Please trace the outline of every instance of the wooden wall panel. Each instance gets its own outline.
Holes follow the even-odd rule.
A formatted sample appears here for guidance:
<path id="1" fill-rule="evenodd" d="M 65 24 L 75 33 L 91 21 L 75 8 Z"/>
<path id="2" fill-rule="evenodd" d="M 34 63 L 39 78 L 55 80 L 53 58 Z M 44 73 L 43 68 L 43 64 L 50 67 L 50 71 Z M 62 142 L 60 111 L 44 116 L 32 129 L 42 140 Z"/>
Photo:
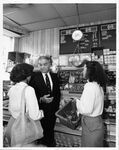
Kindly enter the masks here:
<path id="1" fill-rule="evenodd" d="M 52 55 L 52 56 L 57 58 L 59 55 L 59 29 L 55 28 L 53 29 L 49 29 L 43 30 L 32 32 L 28 35 L 24 37 L 20 38 L 19 39 L 19 47 L 18 51 L 20 52 L 24 52 L 34 55 L 38 55 L 47 54 Z"/>

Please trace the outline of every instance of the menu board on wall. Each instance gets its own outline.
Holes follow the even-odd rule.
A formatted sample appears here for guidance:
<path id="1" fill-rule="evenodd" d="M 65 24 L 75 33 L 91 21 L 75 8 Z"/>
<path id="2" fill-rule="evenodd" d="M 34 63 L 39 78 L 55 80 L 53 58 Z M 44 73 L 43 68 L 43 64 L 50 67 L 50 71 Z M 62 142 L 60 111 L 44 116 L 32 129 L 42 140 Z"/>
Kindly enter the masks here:
<path id="1" fill-rule="evenodd" d="M 81 40 L 79 41 L 74 41 L 72 38 L 72 33 L 77 29 L 75 28 L 64 29 L 60 30 L 60 54 L 65 54 L 82 53 L 90 53 L 92 48 L 101 47 L 111 49 L 116 49 L 116 23 L 109 23 L 105 24 L 93 25 L 81 27 L 79 29 L 83 32 L 83 36 Z M 79 45 L 79 50 L 78 48 Z"/>
<path id="2" fill-rule="evenodd" d="M 91 48 L 98 47 L 99 47 L 99 40 L 98 36 L 99 38 L 99 33 L 98 26 L 90 26 L 92 27 L 88 27 L 80 28 L 80 29 L 83 33 L 83 37 L 79 42 L 80 52 L 83 53 L 88 53 L 89 52 L 90 53 L 91 52 Z"/>
<path id="3" fill-rule="evenodd" d="M 114 49 L 115 51 L 116 47 L 116 23 L 112 23 L 108 24 L 104 24 L 99 27 L 101 28 L 100 31 L 101 33 L 100 36 L 102 48 L 103 46 L 106 50 L 107 48 Z"/>
<path id="4" fill-rule="evenodd" d="M 64 29 L 60 31 L 60 54 L 73 54 L 75 50 L 78 43 L 76 42 L 78 41 L 74 41 L 72 38 L 72 34 L 76 29 L 77 28 L 73 28 L 69 29 Z"/>

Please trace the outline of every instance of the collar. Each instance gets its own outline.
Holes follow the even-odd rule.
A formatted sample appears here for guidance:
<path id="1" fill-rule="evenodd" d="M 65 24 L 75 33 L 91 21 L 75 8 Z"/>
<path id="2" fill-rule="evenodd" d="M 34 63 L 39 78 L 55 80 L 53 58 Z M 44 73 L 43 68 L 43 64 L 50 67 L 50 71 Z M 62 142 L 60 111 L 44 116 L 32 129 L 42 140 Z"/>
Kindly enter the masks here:
<path id="1" fill-rule="evenodd" d="M 18 83 L 16 83 L 16 85 L 20 85 L 24 86 L 28 85 L 28 84 L 22 81 Z"/>
<path id="2" fill-rule="evenodd" d="M 46 74 L 49 76 L 51 74 L 49 72 L 47 73 L 43 73 L 42 74 L 44 77 L 45 75 Z"/>

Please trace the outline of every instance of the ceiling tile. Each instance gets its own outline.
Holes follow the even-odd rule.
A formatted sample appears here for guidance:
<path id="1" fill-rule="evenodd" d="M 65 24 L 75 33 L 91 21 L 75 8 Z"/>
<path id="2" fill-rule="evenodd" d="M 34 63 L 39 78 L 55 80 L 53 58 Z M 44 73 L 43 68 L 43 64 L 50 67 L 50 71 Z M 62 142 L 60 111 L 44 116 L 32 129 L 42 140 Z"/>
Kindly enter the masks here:
<path id="1" fill-rule="evenodd" d="M 77 15 L 76 12 L 76 4 L 72 4 L 68 3 L 70 4 L 57 4 L 59 5 L 55 4 L 53 6 L 57 11 L 60 15 L 60 16 L 65 17 L 67 17 L 72 16 L 70 17 Z"/>
<path id="2" fill-rule="evenodd" d="M 23 25 L 24 28 L 26 28 L 31 31 L 41 30 L 44 29 L 54 28 L 58 27 L 56 28 L 63 26 L 64 26 L 62 21 L 59 19 L 55 19 L 57 20 L 49 21 L 51 20 L 43 22 L 38 22 L 33 24 Z"/>
<path id="3" fill-rule="evenodd" d="M 49 3 L 43 4 L 35 4 L 37 3 L 31 4 L 26 4 L 28 3 L 25 4 L 5 4 L 3 8 L 4 15 L 9 18 L 4 17 L 3 20 L 3 21 L 8 23 L 12 25 L 17 25 L 16 23 L 20 24 L 21 25 L 27 29 L 31 31 L 39 30 L 41 29 L 52 28 L 76 25 L 77 25 L 79 21 L 79 25 L 80 24 L 88 24 L 93 22 L 95 23 L 96 22 L 108 20 L 112 20 L 116 19 L 116 3 L 102 3 L 104 4 L 98 3 L 86 3 L 84 4 L 80 3 L 78 4 L 79 16 L 79 20 L 78 20 L 77 16 L 78 16 L 76 7 L 76 3 L 55 3 L 57 4 L 52 3 L 48 4 Z M 10 18 L 11 20 L 7 19 Z"/>

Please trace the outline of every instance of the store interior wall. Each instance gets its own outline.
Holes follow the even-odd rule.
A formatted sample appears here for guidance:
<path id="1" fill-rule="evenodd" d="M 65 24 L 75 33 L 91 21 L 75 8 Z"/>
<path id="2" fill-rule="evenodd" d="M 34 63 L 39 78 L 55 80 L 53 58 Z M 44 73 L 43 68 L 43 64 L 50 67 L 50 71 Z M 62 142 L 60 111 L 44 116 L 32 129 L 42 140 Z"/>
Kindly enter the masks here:
<path id="1" fill-rule="evenodd" d="M 24 52 L 28 53 L 35 56 L 46 54 L 51 55 L 56 58 L 59 56 L 59 29 L 57 28 L 52 28 L 54 29 L 49 29 L 41 30 L 33 32 L 30 32 L 30 34 L 20 38 L 15 38 L 16 43 L 15 47 L 15 51 Z"/>

